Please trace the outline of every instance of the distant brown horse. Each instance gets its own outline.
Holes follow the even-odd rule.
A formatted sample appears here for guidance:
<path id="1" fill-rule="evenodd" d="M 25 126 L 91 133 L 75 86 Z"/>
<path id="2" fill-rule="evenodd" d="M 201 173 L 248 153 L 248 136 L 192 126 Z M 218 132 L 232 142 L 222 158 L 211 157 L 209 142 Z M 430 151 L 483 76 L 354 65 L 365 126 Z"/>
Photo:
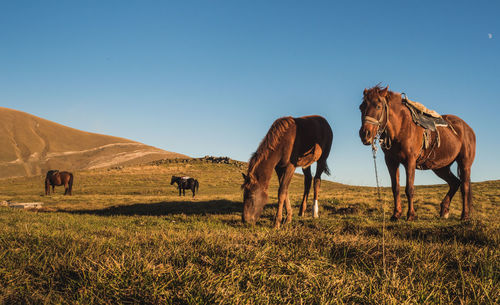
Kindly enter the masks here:
<path id="1" fill-rule="evenodd" d="M 51 185 L 53 194 L 55 190 L 55 186 L 60 186 L 64 185 L 65 189 L 64 195 L 72 195 L 73 175 L 72 173 L 65 171 L 61 172 L 57 170 L 49 170 L 46 175 L 45 184 L 45 195 L 50 195 L 50 187 Z"/>
<path id="2" fill-rule="evenodd" d="M 185 196 L 185 190 L 189 188 L 192 192 L 194 198 L 195 196 L 195 191 L 198 191 L 199 187 L 199 183 L 196 179 L 189 177 L 184 176 L 180 177 L 176 176 L 172 176 L 171 179 L 171 183 L 169 184 L 174 185 L 172 184 L 177 183 L 178 188 L 179 192 L 179 196 L 181 196 L 181 191 L 184 196 Z"/>
<path id="3" fill-rule="evenodd" d="M 391 219 L 396 220 L 400 218 L 402 211 L 400 198 L 399 173 L 399 165 L 403 164 L 406 170 L 406 194 L 408 201 L 408 207 L 407 220 L 412 220 L 416 218 L 413 202 L 415 169 L 432 169 L 435 174 L 447 182 L 449 186 L 449 190 L 441 203 L 440 216 L 446 219 L 449 215 L 449 204 L 459 187 L 461 188 L 463 207 L 461 216 L 462 220 L 470 219 L 472 212 L 472 193 L 470 183 L 471 166 L 474 160 L 476 143 L 474 131 L 459 117 L 452 115 L 443 115 L 442 117 L 452 127 L 436 127 L 439 134 L 434 134 L 434 143 L 428 146 L 423 144 L 424 138 L 424 129 L 413 122 L 410 110 L 403 103 L 402 94 L 389 91 L 388 87 L 384 88 L 377 86 L 364 91 L 363 101 L 360 107 L 362 124 L 359 134 L 362 142 L 366 145 L 372 144 L 378 135 L 383 142 L 382 148 L 385 155 L 385 161 L 391 177 L 392 190 L 394 198 L 394 211 Z M 450 165 L 456 161 L 458 165 L 459 180 L 450 170 Z"/>
<path id="4" fill-rule="evenodd" d="M 318 217 L 318 196 L 322 172 L 329 174 L 329 170 L 326 162 L 330 152 L 333 135 L 331 128 L 327 121 L 322 116 L 308 116 L 299 118 L 285 117 L 276 120 L 271 127 L 250 160 L 247 175 L 243 174 L 244 182 L 242 186 L 244 193 L 243 222 L 254 223 L 258 220 L 268 199 L 268 187 L 274 169 L 279 177 L 278 206 L 275 221 L 275 227 L 280 227 L 282 219 L 283 204 L 286 203 L 287 216 L 286 223 L 292 222 L 292 210 L 288 194 L 288 188 L 296 168 L 301 166 L 304 174 L 304 191 L 302 203 L 299 215 L 303 216 L 306 210 L 308 196 L 311 185 L 312 178 L 310 165 L 317 161 L 316 172 L 314 178 L 314 196 L 313 217 Z"/>

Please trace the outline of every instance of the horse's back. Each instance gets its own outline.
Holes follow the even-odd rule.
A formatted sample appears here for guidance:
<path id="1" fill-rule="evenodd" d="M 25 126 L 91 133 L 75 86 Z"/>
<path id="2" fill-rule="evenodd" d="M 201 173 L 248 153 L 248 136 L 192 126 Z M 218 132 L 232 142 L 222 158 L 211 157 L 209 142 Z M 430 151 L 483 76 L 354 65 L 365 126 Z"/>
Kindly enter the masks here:
<path id="1" fill-rule="evenodd" d="M 329 123 L 324 117 L 317 115 L 312 115 L 296 118 L 294 119 L 296 123 L 297 128 L 296 135 L 296 141 L 302 144 L 306 150 L 308 149 L 316 144 L 320 145 L 326 157 L 327 157 L 330 150 L 333 137 L 333 133 Z"/>
<path id="2" fill-rule="evenodd" d="M 451 135 L 450 138 L 454 139 L 458 138 L 461 144 L 460 154 L 464 157 L 472 161 L 475 157 L 476 141 L 476 137 L 474 131 L 464 120 L 457 116 L 448 114 L 441 116 L 448 122 L 449 122 L 453 130 L 450 128 L 446 128 L 446 133 Z"/>
<path id="3" fill-rule="evenodd" d="M 62 176 L 66 176 L 68 177 L 72 176 L 72 173 L 67 171 L 64 171 L 60 172 L 61 177 Z"/>
<path id="4" fill-rule="evenodd" d="M 70 181 L 73 175 L 71 172 L 65 171 L 61 171 L 63 172 L 59 172 L 59 176 L 62 184 L 64 184 Z"/>
<path id="5" fill-rule="evenodd" d="M 448 114 L 446 115 L 442 115 L 443 118 L 451 125 L 458 136 L 464 140 L 473 141 L 475 144 L 475 139 L 476 139 L 474 131 L 464 120 L 459 117 L 455 115 L 452 115 Z"/>

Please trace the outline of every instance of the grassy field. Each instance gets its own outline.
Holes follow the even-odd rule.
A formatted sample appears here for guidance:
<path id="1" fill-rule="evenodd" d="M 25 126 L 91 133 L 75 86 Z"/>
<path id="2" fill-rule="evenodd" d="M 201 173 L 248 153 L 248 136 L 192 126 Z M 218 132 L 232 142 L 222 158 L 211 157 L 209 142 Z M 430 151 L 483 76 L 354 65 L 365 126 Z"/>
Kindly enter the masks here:
<path id="1" fill-rule="evenodd" d="M 63 190 L 60 186 L 52 197 L 43 196 L 43 177 L 37 177 L 0 180 L 0 199 L 18 202 L 43 201 L 43 210 L 31 211 L 0 207 L 0 303 L 125 304 L 271 304 L 500 304 L 500 210 L 500 180 L 473 184 L 475 211 L 473 222 L 460 222 L 461 205 L 459 195 L 452 201 L 450 219 L 438 220 L 439 204 L 447 189 L 443 186 L 421 186 L 416 188 L 417 221 L 384 222 L 382 205 L 376 202 L 375 189 L 323 182 L 320 202 L 320 219 L 296 216 L 302 189 L 302 177 L 297 174 L 292 182 L 291 196 L 295 214 L 291 224 L 278 230 L 272 229 L 276 200 L 277 180 L 273 178 L 269 203 L 257 225 L 252 227 L 241 224 L 242 198 L 240 187 L 245 164 L 215 164 L 195 160 L 188 162 L 172 162 L 164 164 L 75 172 L 74 196 L 62 196 Z M 169 182 L 172 174 L 190 175 L 200 180 L 200 192 L 194 200 L 189 196 L 180 198 Z M 392 203 L 389 189 L 383 188 L 385 219 L 389 220 Z"/>

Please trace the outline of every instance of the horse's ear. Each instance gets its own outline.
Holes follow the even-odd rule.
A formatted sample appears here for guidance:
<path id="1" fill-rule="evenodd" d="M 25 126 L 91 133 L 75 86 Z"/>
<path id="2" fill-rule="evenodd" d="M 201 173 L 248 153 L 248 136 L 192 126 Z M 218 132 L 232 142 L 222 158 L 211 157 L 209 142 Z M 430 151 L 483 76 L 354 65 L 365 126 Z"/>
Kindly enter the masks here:
<path id="1" fill-rule="evenodd" d="M 387 95 L 388 89 L 388 85 L 387 87 L 379 91 L 379 93 L 382 97 L 386 97 Z"/>
<path id="2" fill-rule="evenodd" d="M 244 188 L 248 181 L 248 176 L 246 176 L 243 172 L 242 174 L 244 181 L 245 182 L 241 185 L 241 189 L 245 189 Z"/>
<path id="3" fill-rule="evenodd" d="M 365 88 L 363 92 L 363 94 L 365 97 L 368 91 L 366 88 Z"/>

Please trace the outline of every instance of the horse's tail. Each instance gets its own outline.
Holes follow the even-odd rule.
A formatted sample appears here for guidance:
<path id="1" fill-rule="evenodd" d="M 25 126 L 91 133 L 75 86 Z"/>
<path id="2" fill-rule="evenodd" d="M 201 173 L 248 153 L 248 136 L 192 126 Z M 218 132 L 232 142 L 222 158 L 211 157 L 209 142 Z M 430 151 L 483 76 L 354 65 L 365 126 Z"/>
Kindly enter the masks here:
<path id="1" fill-rule="evenodd" d="M 73 174 L 71 173 L 69 173 L 70 177 L 68 184 L 68 190 L 70 195 L 72 195 L 72 191 L 73 179 Z"/>
<path id="2" fill-rule="evenodd" d="M 199 184 L 198 180 L 195 179 L 195 184 L 196 190 L 198 193 L 199 188 Z"/>
<path id="3" fill-rule="evenodd" d="M 330 176 L 331 174 L 331 172 L 329 168 L 327 163 L 325 161 L 325 168 L 323 172 L 327 175 Z"/>
<path id="4" fill-rule="evenodd" d="M 329 168 L 327 163 L 327 159 L 330 153 L 333 140 L 333 133 L 331 127 L 326 119 L 323 118 L 324 124 L 324 132 L 326 140 L 324 147 L 322 147 L 323 151 L 321 158 L 324 158 L 325 166 L 324 173 L 329 176 L 331 175 L 331 172 Z"/>

